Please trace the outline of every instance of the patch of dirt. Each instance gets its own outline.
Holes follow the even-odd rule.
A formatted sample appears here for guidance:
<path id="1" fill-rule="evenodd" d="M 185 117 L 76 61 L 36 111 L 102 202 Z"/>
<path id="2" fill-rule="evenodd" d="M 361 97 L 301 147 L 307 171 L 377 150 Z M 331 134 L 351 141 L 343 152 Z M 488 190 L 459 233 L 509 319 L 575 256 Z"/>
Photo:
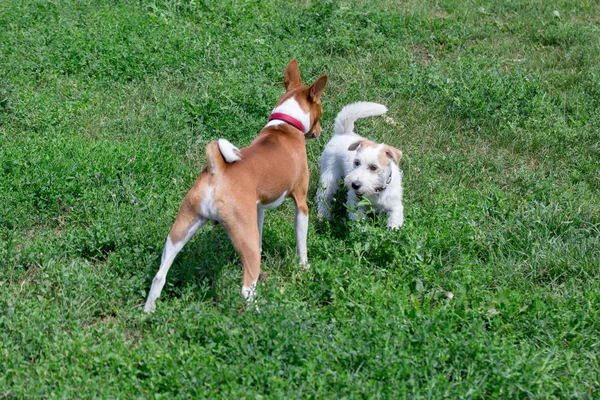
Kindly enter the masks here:
<path id="1" fill-rule="evenodd" d="M 429 53 L 425 47 L 421 45 L 411 45 L 409 47 L 412 52 L 414 56 L 416 61 L 420 64 L 426 66 L 430 64 L 433 59 L 433 55 Z"/>

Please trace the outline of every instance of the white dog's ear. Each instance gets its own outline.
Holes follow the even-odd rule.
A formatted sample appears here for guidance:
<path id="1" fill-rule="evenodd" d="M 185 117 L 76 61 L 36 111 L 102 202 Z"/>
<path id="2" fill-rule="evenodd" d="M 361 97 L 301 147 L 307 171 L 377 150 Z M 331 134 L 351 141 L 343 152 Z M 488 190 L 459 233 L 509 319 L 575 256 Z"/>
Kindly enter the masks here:
<path id="1" fill-rule="evenodd" d="M 350 151 L 354 151 L 356 150 L 362 145 L 363 141 L 364 140 L 360 140 L 350 145 L 348 149 Z"/>
<path id="2" fill-rule="evenodd" d="M 398 149 L 391 146 L 386 145 L 384 149 L 386 156 L 391 159 L 397 164 L 402 156 L 402 151 Z"/>

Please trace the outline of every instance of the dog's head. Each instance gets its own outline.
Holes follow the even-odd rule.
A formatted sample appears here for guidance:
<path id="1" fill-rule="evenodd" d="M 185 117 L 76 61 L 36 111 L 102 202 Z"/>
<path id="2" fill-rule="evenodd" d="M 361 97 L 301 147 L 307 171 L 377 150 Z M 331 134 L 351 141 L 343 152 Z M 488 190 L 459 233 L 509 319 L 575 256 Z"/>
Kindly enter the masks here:
<path id="1" fill-rule="evenodd" d="M 322 110 L 321 97 L 327 82 L 327 75 L 323 75 L 319 78 L 309 87 L 304 86 L 301 81 L 300 72 L 297 60 L 293 59 L 287 65 L 284 75 L 284 79 L 286 92 L 278 102 L 276 106 L 278 106 L 290 98 L 294 98 L 302 110 L 309 115 L 309 129 L 305 134 L 305 138 L 318 138 L 321 132 L 320 119 L 322 115 Z"/>
<path id="2" fill-rule="evenodd" d="M 385 144 L 380 144 L 364 139 L 354 143 L 349 146 L 348 151 L 352 152 L 351 159 L 353 170 L 346 176 L 344 181 L 345 185 L 349 190 L 353 190 L 358 196 L 367 195 L 379 192 L 385 188 L 391 175 L 393 165 L 398 163 L 403 153 L 398 149 Z"/>

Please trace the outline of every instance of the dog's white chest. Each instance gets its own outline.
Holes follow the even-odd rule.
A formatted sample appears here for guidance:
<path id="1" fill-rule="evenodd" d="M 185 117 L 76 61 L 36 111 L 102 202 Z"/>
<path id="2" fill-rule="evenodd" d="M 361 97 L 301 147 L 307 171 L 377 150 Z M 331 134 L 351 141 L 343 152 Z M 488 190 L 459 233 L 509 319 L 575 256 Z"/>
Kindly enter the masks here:
<path id="1" fill-rule="evenodd" d="M 284 191 L 284 192 L 279 198 L 272 202 L 267 204 L 264 204 L 259 201 L 257 201 L 257 207 L 261 209 L 272 209 L 277 207 L 282 204 L 286 197 L 288 191 Z"/>

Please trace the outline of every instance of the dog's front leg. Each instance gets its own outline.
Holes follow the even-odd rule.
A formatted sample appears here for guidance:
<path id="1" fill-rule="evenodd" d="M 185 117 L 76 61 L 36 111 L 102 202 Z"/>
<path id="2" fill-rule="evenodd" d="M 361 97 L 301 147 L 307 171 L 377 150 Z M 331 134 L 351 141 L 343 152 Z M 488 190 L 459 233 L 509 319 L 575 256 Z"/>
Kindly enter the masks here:
<path id="1" fill-rule="evenodd" d="M 303 207 L 296 207 L 295 220 L 295 231 L 297 248 L 297 252 L 300 259 L 300 264 L 303 269 L 306 270 L 310 268 L 308 261 L 307 254 L 307 239 L 308 223 L 309 219 L 308 214 L 308 209 L 306 205 Z"/>
<path id="2" fill-rule="evenodd" d="M 257 221 L 259 233 L 259 248 L 261 254 L 262 252 L 262 243 L 263 233 L 264 213 L 264 209 L 257 207 Z"/>
<path id="3" fill-rule="evenodd" d="M 306 194 L 307 190 L 302 190 L 297 193 L 292 193 L 291 197 L 292 197 L 296 205 L 295 216 L 295 232 L 297 249 L 297 253 L 300 259 L 300 265 L 304 271 L 308 270 L 310 267 L 307 256 L 307 237 L 309 217 L 308 216 L 308 207 L 306 201 Z"/>
<path id="4" fill-rule="evenodd" d="M 321 173 L 319 187 L 316 198 L 317 202 L 317 214 L 319 218 L 330 219 L 331 217 L 331 213 L 330 209 L 332 200 L 338 188 L 339 180 L 342 176 L 341 171 L 337 171 L 334 165 L 321 165 L 322 172 Z"/>
<path id="5" fill-rule="evenodd" d="M 404 213 L 403 206 L 398 206 L 389 212 L 389 218 L 387 223 L 387 227 L 389 227 L 393 229 L 396 229 L 402 226 L 404 222 Z"/>
<path id="6" fill-rule="evenodd" d="M 355 221 L 360 219 L 365 216 L 364 210 L 358 207 L 359 198 L 358 198 L 353 190 L 349 190 L 347 194 L 347 211 L 348 219 Z"/>

